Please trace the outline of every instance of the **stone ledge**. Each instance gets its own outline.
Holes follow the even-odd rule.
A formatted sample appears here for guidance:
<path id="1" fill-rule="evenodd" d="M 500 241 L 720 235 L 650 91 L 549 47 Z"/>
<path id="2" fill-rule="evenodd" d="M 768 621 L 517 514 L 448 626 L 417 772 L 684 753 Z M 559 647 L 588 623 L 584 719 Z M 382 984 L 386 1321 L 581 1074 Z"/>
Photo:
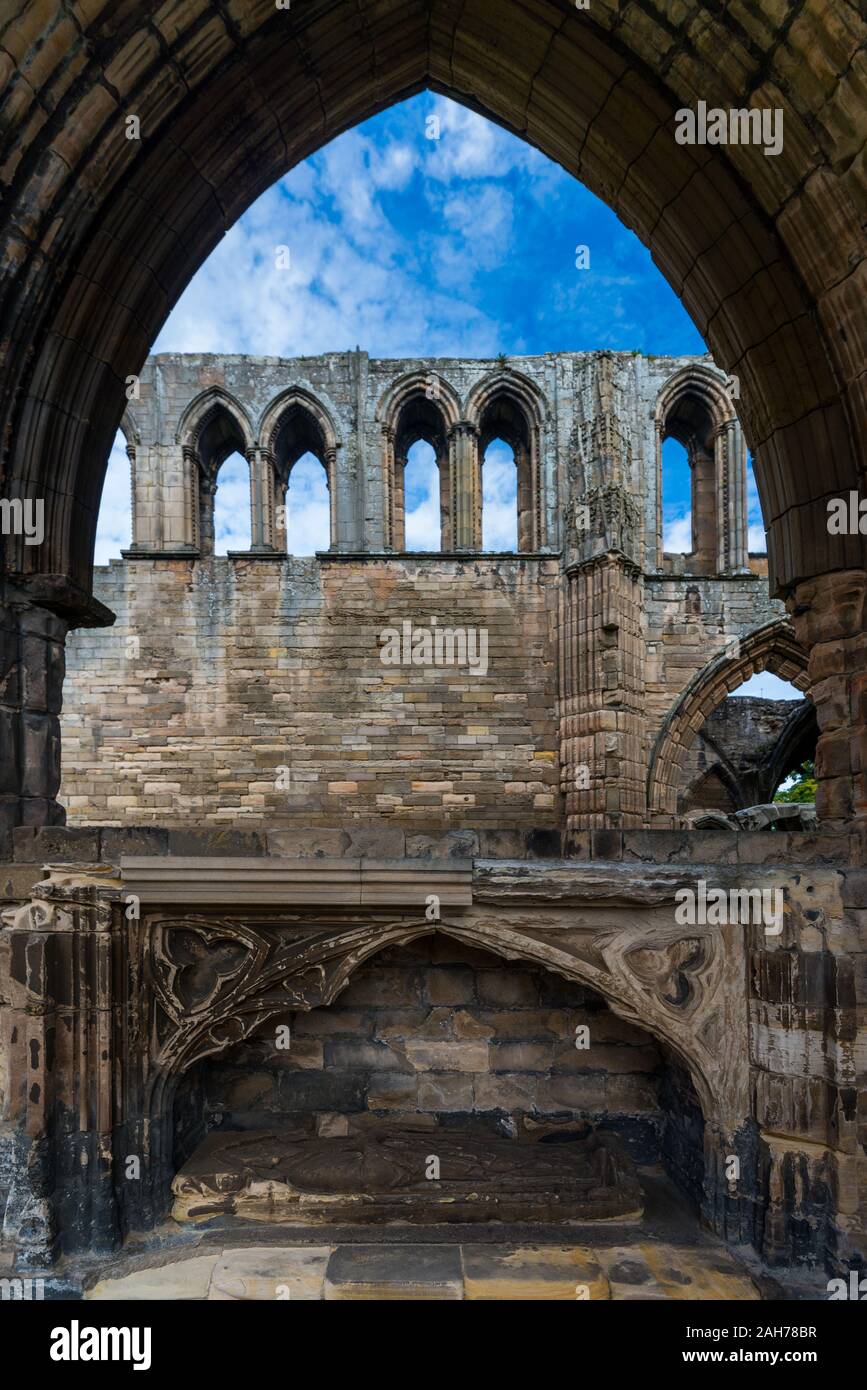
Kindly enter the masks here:
<path id="1" fill-rule="evenodd" d="M 388 823 L 359 821 L 336 827 L 257 829 L 163 826 L 15 826 L 7 833 L 12 846 L 0 843 L 0 861 L 17 863 L 112 862 L 129 855 L 219 858 L 230 857 L 305 859 L 319 863 L 326 859 L 450 861 L 481 860 L 596 862 L 664 866 L 668 864 L 779 866 L 832 865 L 857 867 L 862 858 L 858 836 L 845 830 L 757 831 L 642 829 L 599 829 L 571 835 L 557 828 L 497 829 L 470 826 L 447 830 L 426 824 L 403 828 Z"/>
<path id="2" fill-rule="evenodd" d="M 128 856 L 120 861 L 125 891 L 137 894 L 145 903 L 277 905 L 304 904 L 351 906 L 404 905 L 424 909 L 427 896 L 434 894 L 442 906 L 452 908 L 472 905 L 472 865 L 470 861 L 379 861 L 372 859 L 279 860 L 272 858 L 220 858 Z"/>

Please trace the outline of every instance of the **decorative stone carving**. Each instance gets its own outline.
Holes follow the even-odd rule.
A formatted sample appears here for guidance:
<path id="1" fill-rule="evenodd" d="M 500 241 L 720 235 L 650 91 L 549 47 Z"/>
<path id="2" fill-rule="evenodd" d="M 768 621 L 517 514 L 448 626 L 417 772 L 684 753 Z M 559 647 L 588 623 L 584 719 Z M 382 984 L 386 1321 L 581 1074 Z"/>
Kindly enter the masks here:
<path id="1" fill-rule="evenodd" d="M 384 1123 L 362 1135 L 321 1139 L 302 1132 L 272 1131 L 210 1135 L 174 1178 L 172 1215 L 179 1221 L 207 1220 L 218 1214 L 234 1214 L 248 1219 L 320 1225 L 331 1222 L 375 1221 L 430 1222 L 611 1220 L 640 1217 L 644 1202 L 632 1163 L 608 1137 L 574 1138 L 570 1142 L 521 1144 L 509 1139 L 458 1132 L 421 1132 Z M 437 1163 L 436 1178 L 428 1178 L 432 1150 Z"/>

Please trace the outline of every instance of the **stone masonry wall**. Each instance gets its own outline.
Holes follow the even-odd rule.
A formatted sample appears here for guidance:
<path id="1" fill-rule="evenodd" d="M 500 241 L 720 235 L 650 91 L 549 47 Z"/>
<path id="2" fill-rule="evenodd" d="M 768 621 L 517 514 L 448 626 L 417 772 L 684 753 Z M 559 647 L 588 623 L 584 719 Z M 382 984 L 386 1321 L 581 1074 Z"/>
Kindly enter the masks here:
<path id="1" fill-rule="evenodd" d="M 373 817 L 418 822 L 553 826 L 559 822 L 555 715 L 557 560 L 496 560 L 482 556 L 470 560 L 341 562 L 291 561 L 127 562 L 99 575 L 99 588 L 118 615 L 116 628 L 73 636 L 64 724 L 65 800 L 73 823 L 114 823 L 320 825 Z M 488 633 L 488 671 L 478 677 L 459 667 L 421 668 L 383 665 L 379 633 L 408 619 L 427 627 L 434 617 L 440 625 L 484 627 Z"/>
<path id="2" fill-rule="evenodd" d="M 374 360 L 360 352 L 290 360 L 204 355 L 149 358 L 124 423 L 134 463 L 134 547 L 95 575 L 95 596 L 118 617 L 112 628 L 78 630 L 68 640 L 61 799 L 72 824 L 248 824 L 326 826 L 373 818 L 435 827 L 643 825 L 646 776 L 657 734 L 685 686 L 714 658 L 784 611 L 746 561 L 742 439 L 719 375 L 708 358 L 645 358 L 639 354 L 567 353 L 504 360 Z M 721 525 L 717 558 L 662 555 L 659 440 L 668 429 L 713 434 Z M 458 550 L 422 557 L 392 547 L 400 453 L 432 429 L 453 494 L 449 505 L 465 530 Z M 511 557 L 479 550 L 476 465 L 489 435 L 510 430 L 519 417 L 525 421 L 522 526 L 534 545 Z M 332 551 L 314 558 L 287 557 L 279 543 L 277 470 L 317 442 L 330 479 Z M 252 547 L 249 553 L 216 558 L 198 545 L 219 462 L 232 448 L 244 450 L 251 468 Z M 487 668 L 382 664 L 380 634 L 406 622 L 421 628 L 464 628 L 487 635 Z M 669 392 L 689 381 L 691 424 L 665 414 Z M 617 606 L 596 570 L 605 555 L 604 573 L 630 575 Z M 594 759 L 584 799 L 575 784 L 588 757 Z"/>
<path id="3" fill-rule="evenodd" d="M 273 1022 L 260 1035 L 204 1068 L 196 1083 L 208 1122 L 230 1129 L 317 1125 L 342 1134 L 362 1128 L 374 1112 L 430 1128 L 457 1123 L 492 1127 L 503 1124 L 519 1138 L 529 1137 L 548 1124 L 597 1123 L 621 1136 L 638 1162 L 658 1160 L 663 1123 L 657 1092 L 664 1062 L 659 1048 L 649 1033 L 615 1016 L 596 993 L 522 963 L 510 963 L 439 936 L 383 952 L 360 968 L 334 1004 Z M 290 1025 L 291 1045 L 285 1050 L 275 1048 L 275 1028 L 282 1022 Z M 589 1029 L 589 1048 L 577 1050 L 575 1029 L 583 1025 Z"/>

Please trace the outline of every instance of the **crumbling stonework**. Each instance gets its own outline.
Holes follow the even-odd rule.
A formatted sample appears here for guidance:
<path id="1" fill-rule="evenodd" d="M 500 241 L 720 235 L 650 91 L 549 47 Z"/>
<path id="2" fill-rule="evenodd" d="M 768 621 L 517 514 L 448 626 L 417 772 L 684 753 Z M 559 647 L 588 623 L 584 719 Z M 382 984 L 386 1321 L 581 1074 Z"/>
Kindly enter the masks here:
<path id="1" fill-rule="evenodd" d="M 227 1054 L 288 1005 L 313 1012 L 339 997 L 366 948 L 403 947 L 431 931 L 417 896 L 436 854 L 476 857 L 468 902 L 466 866 L 451 935 L 596 989 L 612 1010 L 676 1048 L 703 1110 L 705 1154 L 696 1180 L 685 1141 L 667 1151 L 685 1189 L 699 1179 L 707 1223 L 783 1267 L 815 1259 L 858 1276 L 867 1259 L 865 1084 L 865 536 L 828 532 L 826 501 L 863 487 L 864 388 L 862 13 L 848 0 L 770 6 L 679 4 L 676 24 L 654 0 L 576 6 L 525 0 L 335 0 L 278 10 L 265 0 L 182 0 L 168 7 L 12 1 L 0 20 L 0 431 L 4 499 L 46 501 L 45 545 L 3 536 L 2 797 L 3 891 L 12 906 L 0 932 L 0 1180 L 9 1182 L 4 1234 L 22 1269 L 48 1270 L 58 1251 L 109 1251 L 165 1214 L 177 1131 L 172 1088 L 204 1057 Z M 700 376 L 698 539 L 691 568 L 652 556 L 660 498 L 634 482 L 656 453 L 628 408 L 630 381 L 649 384 L 648 368 L 608 357 L 572 370 L 586 385 L 568 435 L 547 437 L 565 373 L 547 358 L 521 399 L 523 424 L 480 390 L 473 399 L 515 426 L 521 559 L 479 560 L 478 421 L 466 409 L 485 373 L 465 364 L 444 408 L 443 566 L 459 608 L 479 586 L 494 593 L 519 696 L 533 704 L 526 659 L 514 639 L 528 613 L 534 656 L 553 613 L 538 720 L 499 725 L 478 769 L 462 754 L 450 789 L 412 788 L 411 748 L 376 765 L 397 801 L 362 820 L 326 785 L 281 830 L 285 789 L 262 790 L 255 721 L 265 720 L 267 766 L 295 705 L 319 720 L 311 772 L 331 753 L 327 680 L 356 634 L 330 566 L 357 592 L 393 569 L 407 597 L 421 573 L 401 555 L 403 426 L 432 426 L 426 389 L 394 397 L 399 429 L 372 417 L 363 353 L 334 368 L 333 432 L 293 434 L 299 398 L 282 434 L 250 415 L 255 561 L 209 557 L 209 468 L 244 424 L 203 420 L 203 437 L 143 436 L 136 542 L 152 547 L 104 581 L 123 622 L 104 648 L 73 648 L 78 828 L 57 826 L 57 665 L 64 630 L 112 621 L 91 593 L 93 542 L 105 459 L 124 409 L 125 391 L 194 270 L 259 193 L 338 132 L 425 86 L 454 96 L 525 137 L 596 191 L 645 242 L 715 354 Z M 677 822 L 679 779 L 703 722 L 744 675 L 765 665 L 803 683 L 817 710 L 818 834 L 733 834 L 644 829 Z M 333 554 L 310 581 L 311 608 L 336 620 L 294 646 L 285 616 L 298 612 L 298 571 L 280 554 L 275 474 L 312 439 L 333 482 Z M 671 893 L 698 877 L 786 885 L 790 909 L 781 935 L 674 927 Z M 768 532 L 771 593 L 788 604 L 790 628 L 769 608 L 761 628 L 744 553 L 735 428 L 723 374 L 734 372 Z M 785 118 L 785 148 L 687 146 L 674 140 L 674 113 L 701 97 L 721 106 L 779 107 Z M 164 868 L 179 903 L 149 902 L 134 925 L 124 916 L 122 854 L 157 862 L 186 857 L 202 862 Z M 173 661 L 158 605 L 177 620 L 180 587 L 202 634 L 202 661 Z M 459 785 L 477 774 L 521 809 L 477 827 Z M 690 437 L 697 391 L 659 380 L 658 424 Z M 264 864 L 235 866 L 246 893 L 269 877 L 307 900 L 242 901 L 213 850 Z M 81 682 L 83 656 L 101 661 L 112 729 Z M 466 702 L 476 741 L 489 726 L 486 675 Z M 244 667 L 246 631 L 260 620 L 277 644 Z M 155 718 L 151 782 L 130 755 Z M 151 665 L 129 676 L 121 634 L 138 638 Z M 408 817 L 414 794 L 439 796 L 432 827 Z M 322 937 L 323 910 L 345 891 L 343 930 Z M 167 800 L 169 824 L 141 826 L 149 795 Z M 348 800 L 358 761 L 342 751 L 335 765 Z M 111 779 L 134 797 L 104 822 Z M 680 1079 L 670 1077 L 663 1104 L 688 1112 Z M 558 794 L 533 774 L 554 753 Z M 130 104 L 141 113 L 143 140 L 124 138 Z M 197 726 L 196 695 L 214 688 L 218 697 Z M 130 1152 L 144 1158 L 142 1182 L 125 1176 Z M 587 505 L 593 526 L 579 537 L 576 509 Z M 355 855 L 342 869 L 307 855 Z M 400 860 L 390 869 L 361 861 L 372 853 Z M 499 781 L 514 759 L 519 793 Z M 181 751 L 172 719 L 195 733 Z M 425 688 L 421 671 L 393 703 Z M 34 887 L 43 864 L 68 864 Z M 294 672 L 266 665 L 288 651 Z M 220 900 L 195 898 L 216 881 Z"/>
<path id="2" fill-rule="evenodd" d="M 777 654 L 772 640 L 760 663 L 740 661 L 740 641 L 784 614 L 746 554 L 745 453 L 732 403 L 709 360 L 601 353 L 490 361 L 373 361 L 359 352 L 292 361 L 239 357 L 166 356 L 149 359 L 124 423 L 133 470 L 134 537 L 124 560 L 96 573 L 96 593 L 118 617 L 113 628 L 78 632 L 68 643 L 63 797 L 72 824 L 266 823 L 273 828 L 383 818 L 420 827 L 641 825 L 659 811 L 646 785 L 649 756 L 675 698 L 717 658 L 735 684 Z M 703 448 L 715 471 L 718 508 L 698 526 L 692 555 L 665 555 L 661 535 L 661 440 L 679 424 L 688 397 L 691 449 Z M 292 465 L 308 449 L 318 454 L 330 483 L 332 548 L 314 559 L 287 558 L 279 518 Z M 407 450 L 416 438 L 430 438 L 437 454 L 443 500 L 442 554 L 422 557 L 402 551 L 402 476 Z M 518 553 L 480 554 L 480 472 L 484 443 L 496 432 L 513 444 L 518 478 Z M 252 550 L 221 559 L 211 553 L 214 486 L 220 463 L 234 449 L 250 460 Z M 486 663 L 383 664 L 384 631 L 457 628 L 485 634 Z"/>
<path id="3" fill-rule="evenodd" d="M 809 701 L 777 700 L 739 696 L 726 698 L 707 719 L 690 749 L 681 779 L 680 807 L 686 815 L 706 808 L 726 813 L 769 802 L 784 777 L 814 757 L 818 733 L 813 706 Z"/>

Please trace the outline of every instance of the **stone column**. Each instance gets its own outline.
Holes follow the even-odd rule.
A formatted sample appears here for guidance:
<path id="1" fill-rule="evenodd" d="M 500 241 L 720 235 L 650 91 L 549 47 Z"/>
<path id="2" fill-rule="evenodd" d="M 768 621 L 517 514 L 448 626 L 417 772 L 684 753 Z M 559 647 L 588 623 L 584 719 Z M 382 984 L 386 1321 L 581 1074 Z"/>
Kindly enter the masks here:
<path id="1" fill-rule="evenodd" d="M 560 748 L 561 782 L 566 807 L 568 831 L 643 825 L 645 816 L 644 699 L 643 647 L 640 628 L 642 607 L 641 576 L 638 566 L 621 555 L 608 553 L 569 567 L 564 575 L 560 615 Z"/>
<path id="2" fill-rule="evenodd" d="M 402 543 L 398 543 L 397 507 L 394 446 L 394 430 L 390 425 L 383 423 L 381 427 L 381 445 L 384 543 L 386 550 L 402 550 Z"/>
<path id="3" fill-rule="evenodd" d="M 720 427 L 715 440 L 717 487 L 718 547 L 717 566 L 720 573 L 732 574 L 749 573 L 747 534 L 746 459 L 746 453 L 739 423 L 734 417 Z"/>
<path id="4" fill-rule="evenodd" d="M 183 446 L 182 452 L 184 469 L 186 505 L 185 514 L 185 533 L 187 542 L 193 550 L 198 551 L 200 543 L 201 500 L 200 495 L 200 473 L 195 451 L 189 446 Z"/>
<path id="5" fill-rule="evenodd" d="M 250 471 L 251 525 L 251 550 L 271 553 L 275 548 L 274 487 L 273 466 L 269 451 L 255 446 L 248 450 L 246 455 Z"/>
<path id="6" fill-rule="evenodd" d="M 514 457 L 517 476 L 517 551 L 528 552 L 538 549 L 537 540 L 537 509 L 538 501 L 537 480 L 532 449 L 519 444 L 514 448 Z"/>
<path id="7" fill-rule="evenodd" d="M 664 544 L 663 538 L 662 453 L 662 422 L 655 417 L 654 426 L 655 448 L 655 522 L 654 553 L 651 561 L 648 556 L 648 569 L 662 570 L 663 566 Z"/>
<path id="8" fill-rule="evenodd" d="M 440 551 L 444 553 L 454 550 L 454 540 L 452 518 L 452 501 L 450 448 L 437 456 L 437 464 L 439 485 Z"/>
<path id="9" fill-rule="evenodd" d="M 748 512 L 746 448 L 740 423 L 736 418 L 730 424 L 729 452 L 731 484 L 734 495 L 731 566 L 733 573 L 749 573 Z"/>
<path id="10" fill-rule="evenodd" d="M 65 865 L 36 887 L 29 904 L 3 912 L 0 945 L 0 1043 L 7 1063 L 8 1086 L 2 1119 L 13 1130 L 14 1168 L 4 1219 L 4 1235 L 12 1244 L 18 1269 L 50 1267 L 61 1248 L 107 1251 L 119 1244 L 113 1165 L 113 1114 L 112 1075 L 115 1029 L 123 1024 L 113 1014 L 112 923 L 111 897 L 119 897 L 120 885 L 107 870 Z"/>
<path id="11" fill-rule="evenodd" d="M 867 617 L 867 574 L 862 570 L 842 570 L 800 583 L 786 602 L 797 639 L 809 653 L 810 697 L 815 705 L 820 733 L 816 752 L 817 810 L 821 821 L 842 826 L 854 821 L 867 833 Z"/>
<path id="12" fill-rule="evenodd" d="M 215 547 L 214 504 L 217 487 L 216 478 L 206 477 L 200 474 L 198 491 L 199 497 L 199 544 L 201 556 L 213 556 Z"/>
<path id="13" fill-rule="evenodd" d="M 337 514 L 337 448 L 330 448 L 325 451 L 324 463 L 329 502 L 329 549 L 335 551 L 339 548 L 339 532 Z"/>
<path id="14" fill-rule="evenodd" d="M 821 1001 L 825 1014 L 825 1034 L 829 1041 L 824 1084 L 829 1096 L 825 1105 L 827 1163 L 821 1176 L 836 1194 L 829 1231 L 829 1255 L 838 1272 L 867 1266 L 867 1073 L 867 875 L 867 677 L 867 574 L 861 569 L 836 571 L 800 583 L 786 602 L 797 639 L 809 652 L 810 697 L 815 706 L 820 731 L 815 762 L 817 783 L 816 804 L 823 827 L 849 830 L 853 865 L 842 873 L 843 922 L 826 947 L 825 992 Z"/>
<path id="15" fill-rule="evenodd" d="M 44 608 L 34 605 L 8 583 L 0 588 L 0 833 L 19 825 L 64 824 L 66 814 L 56 799 L 60 783 L 60 715 L 65 664 L 65 639 L 69 624 Z"/>
<path id="16" fill-rule="evenodd" d="M 481 549 L 482 540 L 481 491 L 481 474 L 478 450 L 478 433 L 476 427 L 468 421 L 459 421 L 452 429 L 449 436 L 450 453 L 453 543 L 452 550 L 475 551 Z"/>

